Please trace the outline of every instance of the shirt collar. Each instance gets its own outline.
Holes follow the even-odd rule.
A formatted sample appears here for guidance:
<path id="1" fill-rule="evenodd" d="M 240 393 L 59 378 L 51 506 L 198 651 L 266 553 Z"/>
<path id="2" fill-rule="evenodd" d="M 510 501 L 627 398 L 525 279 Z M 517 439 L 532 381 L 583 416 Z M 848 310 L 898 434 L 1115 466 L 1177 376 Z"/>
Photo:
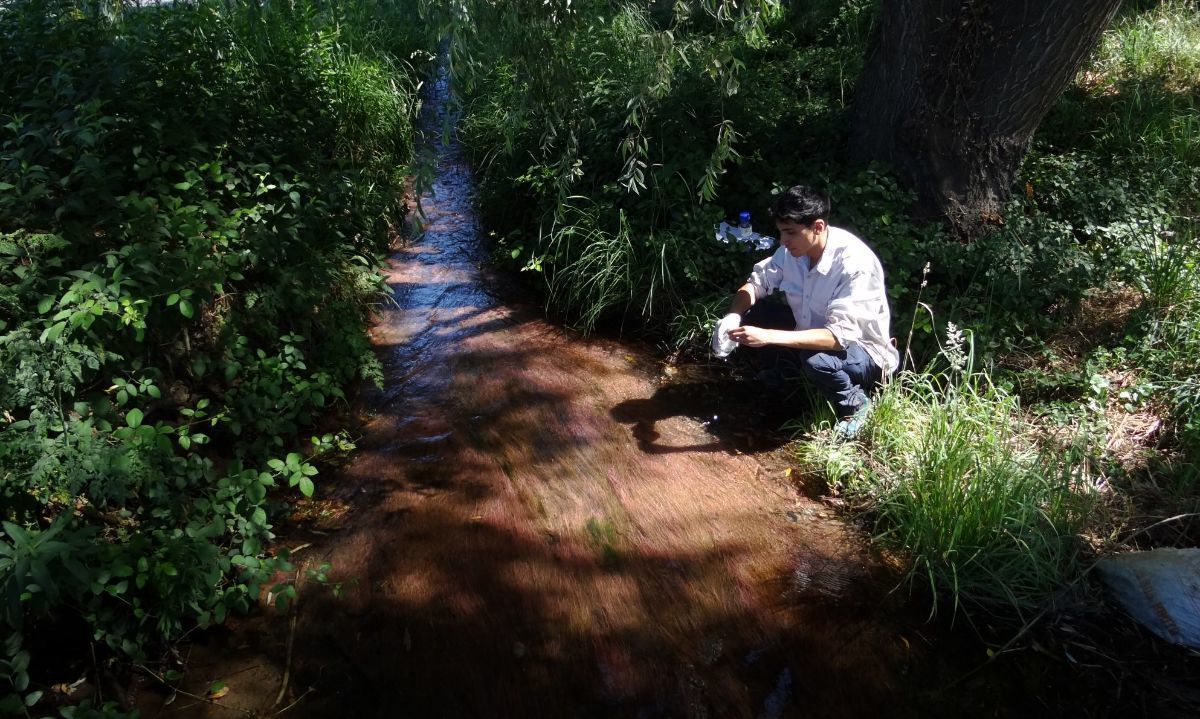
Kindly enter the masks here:
<path id="1" fill-rule="evenodd" d="M 810 264 L 811 260 L 806 255 L 799 259 L 806 270 L 814 270 L 822 275 L 828 275 L 832 269 L 833 261 L 834 249 L 841 246 L 840 237 L 840 233 L 835 233 L 833 227 L 827 225 L 827 232 L 826 245 L 824 249 L 820 260 L 814 269 Z"/>

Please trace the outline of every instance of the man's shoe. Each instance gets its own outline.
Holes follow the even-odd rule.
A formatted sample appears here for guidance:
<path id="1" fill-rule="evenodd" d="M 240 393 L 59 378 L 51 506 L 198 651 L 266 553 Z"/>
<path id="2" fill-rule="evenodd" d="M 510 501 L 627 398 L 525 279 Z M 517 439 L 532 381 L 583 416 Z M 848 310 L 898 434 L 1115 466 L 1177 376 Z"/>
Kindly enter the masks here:
<path id="1" fill-rule="evenodd" d="M 833 428 L 834 435 L 840 439 L 845 440 L 852 440 L 856 439 L 865 423 L 871 407 L 871 403 L 869 399 L 864 397 L 864 401 L 851 416 L 838 421 Z"/>

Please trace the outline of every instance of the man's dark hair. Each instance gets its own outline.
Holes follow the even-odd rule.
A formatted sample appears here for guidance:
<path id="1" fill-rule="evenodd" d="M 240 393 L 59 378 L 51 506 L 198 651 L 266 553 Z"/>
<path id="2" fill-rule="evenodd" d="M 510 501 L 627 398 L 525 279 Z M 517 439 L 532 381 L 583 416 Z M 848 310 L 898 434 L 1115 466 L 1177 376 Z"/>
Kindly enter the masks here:
<path id="1" fill-rule="evenodd" d="M 790 188 L 775 199 L 770 208 L 770 212 L 774 220 L 788 220 L 798 224 L 807 225 L 818 219 L 828 220 L 830 206 L 826 196 L 804 185 L 798 185 Z"/>

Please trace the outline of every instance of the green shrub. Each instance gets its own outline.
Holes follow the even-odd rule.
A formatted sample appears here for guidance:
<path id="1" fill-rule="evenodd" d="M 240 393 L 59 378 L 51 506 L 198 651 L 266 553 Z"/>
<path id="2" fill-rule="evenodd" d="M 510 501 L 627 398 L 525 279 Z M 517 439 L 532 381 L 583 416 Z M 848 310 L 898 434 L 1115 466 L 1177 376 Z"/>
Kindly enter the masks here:
<path id="1" fill-rule="evenodd" d="M 632 3 L 593 3 L 574 5 L 568 15 L 554 18 L 520 5 L 470 4 L 469 24 L 456 26 L 456 77 L 466 97 L 461 134 L 481 173 L 479 197 L 483 214 L 502 242 L 497 254 L 516 268 L 542 269 L 547 294 L 554 293 L 553 311 L 589 327 L 638 315 L 661 328 L 718 280 L 701 267 L 681 266 L 674 263 L 707 238 L 725 211 L 711 203 L 726 173 L 739 161 L 737 117 L 780 115 L 779 105 L 740 99 L 743 54 L 767 43 L 756 23 L 776 21 L 777 7 L 753 22 L 752 16 L 716 19 L 700 13 L 662 16 Z M 567 292 L 564 281 L 589 268 L 626 266 L 634 256 L 659 268 L 625 276 L 632 285 L 603 292 L 597 279 L 587 291 Z M 607 259 L 583 237 L 606 238 L 604 246 L 618 255 Z M 576 198 L 587 197 L 586 208 Z"/>
<path id="2" fill-rule="evenodd" d="M 131 10 L 107 18 L 69 0 L 20 0 L 0 9 L 0 256 L 0 599 L 5 626 L 25 633 L 71 608 L 113 652 L 135 657 L 195 624 L 213 623 L 254 603 L 258 584 L 287 560 L 263 556 L 272 533 L 270 496 L 294 489 L 311 496 L 320 457 L 348 445 L 331 434 L 306 440 L 313 425 L 361 378 L 378 378 L 378 367 L 364 329 L 384 287 L 378 268 L 391 225 L 403 212 L 403 182 L 412 153 L 416 81 L 402 59 L 370 50 L 365 37 L 404 37 L 352 26 L 351 17 L 377 17 L 354 3 L 232 4 L 208 2 Z M 7 656 L 27 653 L 18 639 Z"/>
<path id="3" fill-rule="evenodd" d="M 822 468 L 851 500 L 865 507 L 873 521 L 877 539 L 911 559 L 910 581 L 927 583 L 937 597 L 969 615 L 1024 617 L 1046 605 L 1063 586 L 1078 576 L 1081 568 L 1080 543 L 1075 539 L 1087 516 L 1093 492 L 1083 464 L 1072 464 L 1070 453 L 1038 441 L 1034 429 L 1025 423 L 1016 399 L 979 374 L 960 374 L 953 370 L 943 375 L 902 373 L 877 398 L 863 443 L 841 444 L 828 438 L 801 445 L 801 459 Z"/>

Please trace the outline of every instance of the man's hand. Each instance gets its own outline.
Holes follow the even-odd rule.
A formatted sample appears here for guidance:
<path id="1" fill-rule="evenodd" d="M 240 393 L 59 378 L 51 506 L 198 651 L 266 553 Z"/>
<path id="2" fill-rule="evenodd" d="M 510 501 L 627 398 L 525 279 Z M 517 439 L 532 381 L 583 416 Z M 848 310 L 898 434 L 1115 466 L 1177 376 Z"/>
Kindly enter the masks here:
<path id="1" fill-rule="evenodd" d="M 772 331 L 767 329 L 753 326 L 742 326 L 731 330 L 729 334 L 730 338 L 739 344 L 751 347 L 760 347 L 770 344 L 769 338 Z"/>

